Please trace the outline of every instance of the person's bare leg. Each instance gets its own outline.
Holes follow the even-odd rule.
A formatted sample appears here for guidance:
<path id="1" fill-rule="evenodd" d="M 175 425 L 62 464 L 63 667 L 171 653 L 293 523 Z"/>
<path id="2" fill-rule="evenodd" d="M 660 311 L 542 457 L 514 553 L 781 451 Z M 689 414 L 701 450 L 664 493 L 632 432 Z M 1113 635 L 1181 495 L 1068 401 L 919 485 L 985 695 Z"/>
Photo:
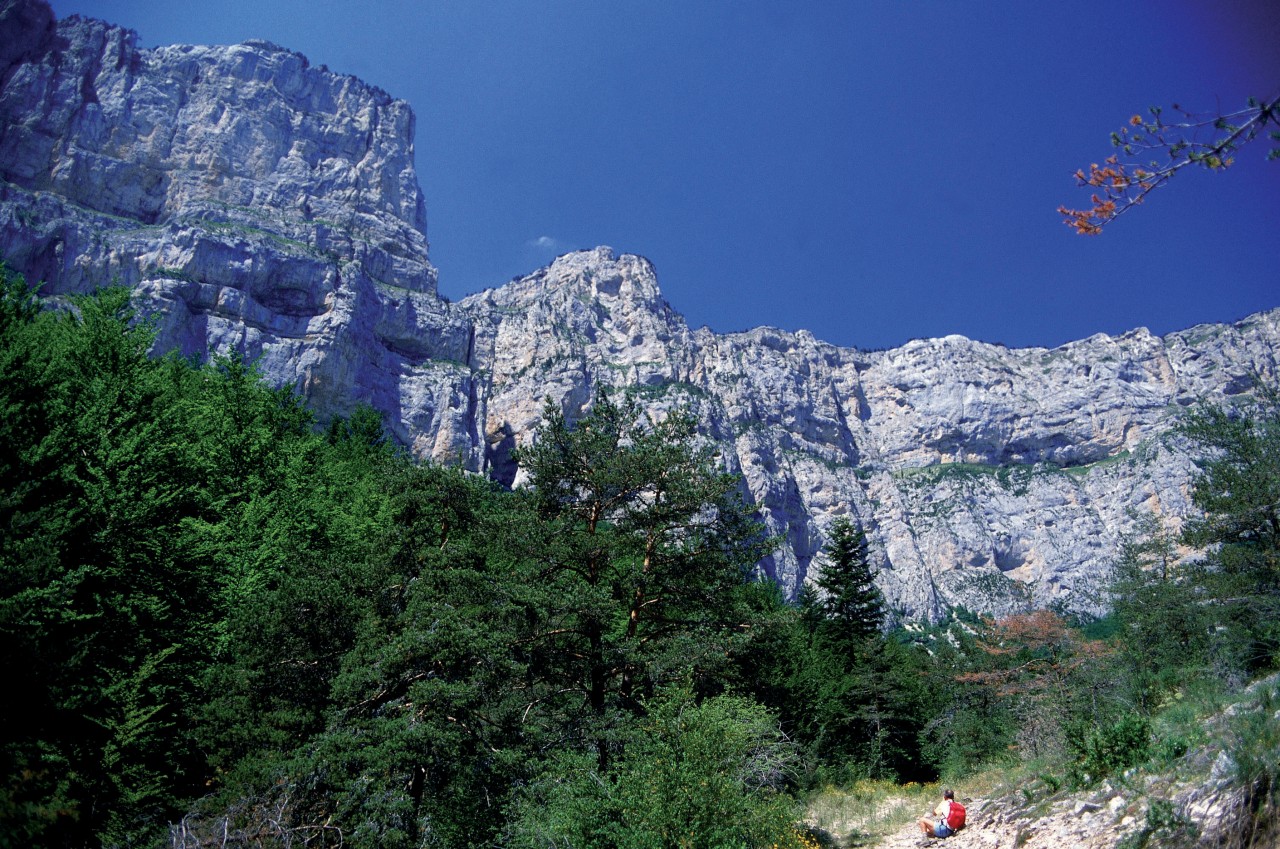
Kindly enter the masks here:
<path id="1" fill-rule="evenodd" d="M 931 820 L 928 818 L 921 818 L 917 821 L 923 833 L 930 837 L 934 836 L 933 826 Z"/>

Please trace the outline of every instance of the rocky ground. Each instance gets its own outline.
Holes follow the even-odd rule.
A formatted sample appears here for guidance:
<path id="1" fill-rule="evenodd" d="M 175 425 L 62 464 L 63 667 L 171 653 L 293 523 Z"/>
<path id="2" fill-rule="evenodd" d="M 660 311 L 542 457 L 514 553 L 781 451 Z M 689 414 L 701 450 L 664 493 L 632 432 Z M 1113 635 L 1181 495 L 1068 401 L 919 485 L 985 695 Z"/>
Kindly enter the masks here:
<path id="1" fill-rule="evenodd" d="M 1256 682 L 1218 713 L 1202 722 L 1202 739 L 1178 758 L 1157 759 L 1084 789 L 1069 790 L 1056 776 L 1014 768 L 1007 775 L 974 777 L 984 795 L 965 796 L 962 781 L 956 785 L 957 795 L 968 811 L 968 826 L 945 841 L 922 836 L 914 821 L 936 803 L 937 797 L 925 794 L 920 786 L 896 796 L 858 799 L 856 792 L 836 801 L 829 795 L 811 803 L 808 820 L 830 847 L 898 849 L 932 846 L 942 849 L 1084 849 L 1160 847 L 1167 849 L 1214 846 L 1236 849 L 1272 849 L 1280 844 L 1280 675 Z"/>
<path id="2" fill-rule="evenodd" d="M 948 849 L 1061 849 L 1066 846 L 1093 849 L 1116 847 L 1127 837 L 1141 831 L 1146 825 L 1149 800 L 1140 793 L 1120 791 L 1109 783 L 1092 792 L 1058 795 L 1029 802 L 1014 795 L 988 799 L 970 798 L 963 800 L 968 812 L 968 826 L 945 841 L 924 836 L 913 822 L 903 824 L 878 837 L 861 834 L 855 822 L 833 824 L 828 833 L 833 845 L 841 847 L 875 847 L 879 849 L 916 849 L 921 846 Z M 920 814 L 929 806 L 923 805 Z"/>
<path id="3" fill-rule="evenodd" d="M 1045 812 L 1036 816 L 1009 806 L 1006 800 L 971 799 L 965 801 L 969 814 L 967 827 L 952 837 L 942 840 L 928 838 L 912 823 L 884 837 L 877 843 L 862 844 L 883 849 L 912 849 L 929 846 L 948 849 L 1009 849 L 1016 846 L 1025 849 L 1061 849 L 1065 847 L 1114 847 L 1128 834 L 1140 829 L 1139 818 L 1131 811 L 1132 803 L 1121 794 L 1115 794 L 1107 802 L 1065 799 L 1054 804 Z"/>

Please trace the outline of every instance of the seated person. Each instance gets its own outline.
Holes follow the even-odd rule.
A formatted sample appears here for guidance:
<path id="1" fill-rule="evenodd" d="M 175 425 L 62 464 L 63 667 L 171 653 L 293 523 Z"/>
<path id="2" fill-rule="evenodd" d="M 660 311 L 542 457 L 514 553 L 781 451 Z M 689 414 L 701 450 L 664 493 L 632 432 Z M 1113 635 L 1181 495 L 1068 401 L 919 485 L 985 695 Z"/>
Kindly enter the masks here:
<path id="1" fill-rule="evenodd" d="M 923 833 L 930 837 L 945 838 L 950 836 L 956 832 L 947 822 L 954 802 L 954 791 L 946 788 L 943 792 L 943 799 L 933 811 L 931 816 L 923 817 L 917 822 Z"/>

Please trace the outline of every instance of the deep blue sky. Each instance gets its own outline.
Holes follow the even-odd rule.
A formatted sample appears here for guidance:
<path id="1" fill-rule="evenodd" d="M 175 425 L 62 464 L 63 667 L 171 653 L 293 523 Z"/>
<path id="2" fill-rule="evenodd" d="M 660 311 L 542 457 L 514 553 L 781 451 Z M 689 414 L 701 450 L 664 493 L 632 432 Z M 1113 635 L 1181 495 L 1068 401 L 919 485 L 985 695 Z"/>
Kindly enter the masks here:
<path id="1" fill-rule="evenodd" d="M 137 29 L 143 46 L 268 39 L 408 100 L 417 114 L 416 162 L 428 205 L 428 234 L 443 293 L 455 298 L 534 270 L 560 252 L 603 244 L 653 260 L 666 299 L 692 323 L 727 332 L 767 324 L 862 348 L 896 346 L 912 338 L 956 334 L 1016 346 L 1044 346 L 1145 325 L 1157 334 L 1280 306 L 1280 162 L 1266 162 L 1259 141 L 1227 173 L 1187 172 L 1096 238 L 1073 236 L 1054 209 L 1088 204 L 1070 174 L 1110 154 L 1109 133 L 1151 104 L 1228 110 L 1280 92 L 1280 2 L 1265 0 L 1110 2 L 1029 0 L 782 2 L 743 0 L 341 0 L 54 0 L 56 14 L 84 13 Z"/>

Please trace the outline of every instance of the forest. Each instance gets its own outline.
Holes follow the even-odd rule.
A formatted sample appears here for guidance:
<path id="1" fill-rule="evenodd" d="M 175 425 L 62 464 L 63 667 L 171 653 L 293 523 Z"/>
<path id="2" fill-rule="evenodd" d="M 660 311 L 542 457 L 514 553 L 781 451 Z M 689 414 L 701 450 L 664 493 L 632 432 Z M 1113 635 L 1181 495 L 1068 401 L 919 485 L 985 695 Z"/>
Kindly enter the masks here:
<path id="1" fill-rule="evenodd" d="M 982 766 L 1040 758 L 1064 781 L 1086 786 L 1150 757 L 1175 757 L 1194 741 L 1154 719 L 1190 691 L 1229 692 L 1276 667 L 1280 653 L 1280 399 L 1265 385 L 1233 407 L 1197 407 L 1173 436 L 1202 457 L 1193 497 L 1203 516 L 1174 534 L 1153 521 L 1116 552 L 1103 618 L 1036 609 L 995 621 L 958 609 L 938 624 L 903 622 L 876 590 L 863 529 L 838 520 L 808 590 L 789 600 L 755 566 L 775 542 L 766 535 L 692 419 L 679 411 L 654 420 L 625 392 L 598 391 L 588 412 L 574 419 L 548 401 L 539 438 L 517 456 L 530 484 L 512 491 L 449 466 L 417 461 L 390 441 L 379 414 L 367 406 L 322 426 L 293 391 L 266 386 L 250 361 L 150 355 L 155 333 L 117 288 L 47 309 L 22 277 L 5 271 L 0 296 L 0 665 L 0 846 L 705 847 L 816 847 L 800 818 L 810 789 L 869 778 L 919 782 L 959 779 Z"/>

